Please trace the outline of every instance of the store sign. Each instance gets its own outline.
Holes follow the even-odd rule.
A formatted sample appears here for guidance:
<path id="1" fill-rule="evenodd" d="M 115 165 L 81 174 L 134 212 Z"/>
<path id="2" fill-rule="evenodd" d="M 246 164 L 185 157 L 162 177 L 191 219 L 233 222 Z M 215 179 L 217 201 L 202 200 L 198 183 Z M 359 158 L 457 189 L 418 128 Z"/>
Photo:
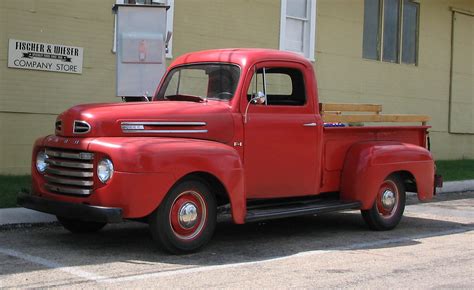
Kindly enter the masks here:
<path id="1" fill-rule="evenodd" d="M 37 70 L 50 71 L 57 72 L 82 74 L 83 56 L 83 48 L 54 44 L 43 43 L 28 41 L 9 39 L 8 67 L 15 68 Z"/>

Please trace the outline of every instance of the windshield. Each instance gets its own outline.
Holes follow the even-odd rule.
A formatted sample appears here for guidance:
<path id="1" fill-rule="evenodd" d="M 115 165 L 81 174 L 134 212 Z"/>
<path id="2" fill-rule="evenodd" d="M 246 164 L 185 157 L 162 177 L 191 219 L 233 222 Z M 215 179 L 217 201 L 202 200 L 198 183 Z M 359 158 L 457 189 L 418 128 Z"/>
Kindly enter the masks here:
<path id="1" fill-rule="evenodd" d="M 170 71 L 154 100 L 172 100 L 195 101 L 204 101 L 207 99 L 230 100 L 233 96 L 235 92 L 239 78 L 240 70 L 238 66 L 229 64 L 196 64 L 176 68 Z"/>

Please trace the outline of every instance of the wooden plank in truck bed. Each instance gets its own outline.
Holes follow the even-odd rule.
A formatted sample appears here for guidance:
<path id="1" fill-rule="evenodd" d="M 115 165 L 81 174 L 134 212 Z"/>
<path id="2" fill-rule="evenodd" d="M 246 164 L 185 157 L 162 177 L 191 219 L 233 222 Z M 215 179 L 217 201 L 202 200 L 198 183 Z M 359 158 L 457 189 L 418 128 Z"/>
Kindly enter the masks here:
<path id="1" fill-rule="evenodd" d="M 424 126 L 430 120 L 430 116 L 424 115 L 391 114 L 379 114 L 382 110 L 382 105 L 372 104 L 347 104 L 323 103 L 320 106 L 320 111 L 324 122 L 329 123 L 351 123 L 374 122 L 421 122 Z M 364 114 L 344 114 L 344 112 L 349 112 L 366 113 Z"/>
<path id="2" fill-rule="evenodd" d="M 413 115 L 389 114 L 383 115 L 379 114 L 367 115 L 369 114 L 361 115 L 339 115 L 329 114 L 322 116 L 324 122 L 333 122 L 331 123 L 338 122 L 344 123 L 359 122 L 428 122 L 430 119 L 430 117 L 425 115 Z"/>
<path id="3" fill-rule="evenodd" d="M 382 105 L 374 104 L 357 104 L 339 103 L 341 104 L 335 103 L 322 103 L 320 106 L 320 111 L 324 112 L 335 111 L 359 112 L 371 112 L 380 113 L 382 110 Z"/>

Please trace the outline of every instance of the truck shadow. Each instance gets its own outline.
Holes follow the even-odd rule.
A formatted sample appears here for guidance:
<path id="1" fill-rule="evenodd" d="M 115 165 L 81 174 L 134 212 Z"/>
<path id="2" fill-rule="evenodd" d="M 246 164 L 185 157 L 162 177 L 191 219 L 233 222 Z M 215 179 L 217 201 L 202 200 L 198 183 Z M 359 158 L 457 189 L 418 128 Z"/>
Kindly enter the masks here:
<path id="1" fill-rule="evenodd" d="M 74 235 L 57 226 L 42 228 L 0 232 L 0 241 L 5 248 L 50 260 L 66 266 L 82 266 L 105 265 L 111 263 L 123 263 L 133 270 L 136 264 L 144 267 L 139 274 L 158 272 L 165 266 L 172 269 L 197 266 L 209 266 L 261 261 L 290 256 L 295 254 L 321 250 L 344 251 L 359 249 L 371 249 L 385 247 L 401 247 L 418 243 L 419 237 L 432 237 L 474 230 L 474 224 L 467 224 L 416 217 L 405 217 L 395 230 L 384 232 L 374 232 L 367 229 L 358 211 L 317 216 L 311 216 L 240 225 L 235 225 L 228 222 L 219 223 L 214 237 L 210 244 L 198 253 L 180 256 L 169 255 L 159 250 L 154 243 L 145 224 L 129 223 L 107 226 L 101 233 L 82 235 Z M 26 272 L 44 269 L 44 266 L 34 265 L 27 267 L 13 267 L 14 261 L 9 264 L 8 254 L 6 262 L 0 263 L 0 271 L 3 275 Z"/>

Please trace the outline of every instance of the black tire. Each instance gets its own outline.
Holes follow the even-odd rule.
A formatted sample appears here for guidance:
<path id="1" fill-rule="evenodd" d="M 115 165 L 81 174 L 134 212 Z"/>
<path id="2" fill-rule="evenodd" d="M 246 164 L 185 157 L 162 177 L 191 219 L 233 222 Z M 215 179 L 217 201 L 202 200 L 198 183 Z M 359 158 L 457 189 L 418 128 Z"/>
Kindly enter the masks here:
<path id="1" fill-rule="evenodd" d="M 371 230 L 381 231 L 390 230 L 396 227 L 399 223 L 403 215 L 404 209 L 405 209 L 406 197 L 405 189 L 401 179 L 396 175 L 391 175 L 384 180 L 380 186 L 372 208 L 368 210 L 361 210 L 362 215 L 366 223 Z M 394 193 L 395 200 L 391 208 L 391 199 L 387 197 L 384 205 L 383 198 L 384 194 L 387 190 Z M 387 196 L 389 197 L 392 195 L 388 191 Z"/>
<path id="2" fill-rule="evenodd" d="M 100 222 L 83 221 L 81 220 L 73 219 L 57 216 L 58 221 L 59 221 L 64 228 L 73 233 L 89 233 L 96 232 L 102 229 L 108 223 Z"/>
<path id="3" fill-rule="evenodd" d="M 149 216 L 149 226 L 153 238 L 159 245 L 163 249 L 172 254 L 182 254 L 194 252 L 198 250 L 208 243 L 212 237 L 216 226 L 216 200 L 209 187 L 205 182 L 198 180 L 185 180 L 173 187 L 156 210 Z"/>

